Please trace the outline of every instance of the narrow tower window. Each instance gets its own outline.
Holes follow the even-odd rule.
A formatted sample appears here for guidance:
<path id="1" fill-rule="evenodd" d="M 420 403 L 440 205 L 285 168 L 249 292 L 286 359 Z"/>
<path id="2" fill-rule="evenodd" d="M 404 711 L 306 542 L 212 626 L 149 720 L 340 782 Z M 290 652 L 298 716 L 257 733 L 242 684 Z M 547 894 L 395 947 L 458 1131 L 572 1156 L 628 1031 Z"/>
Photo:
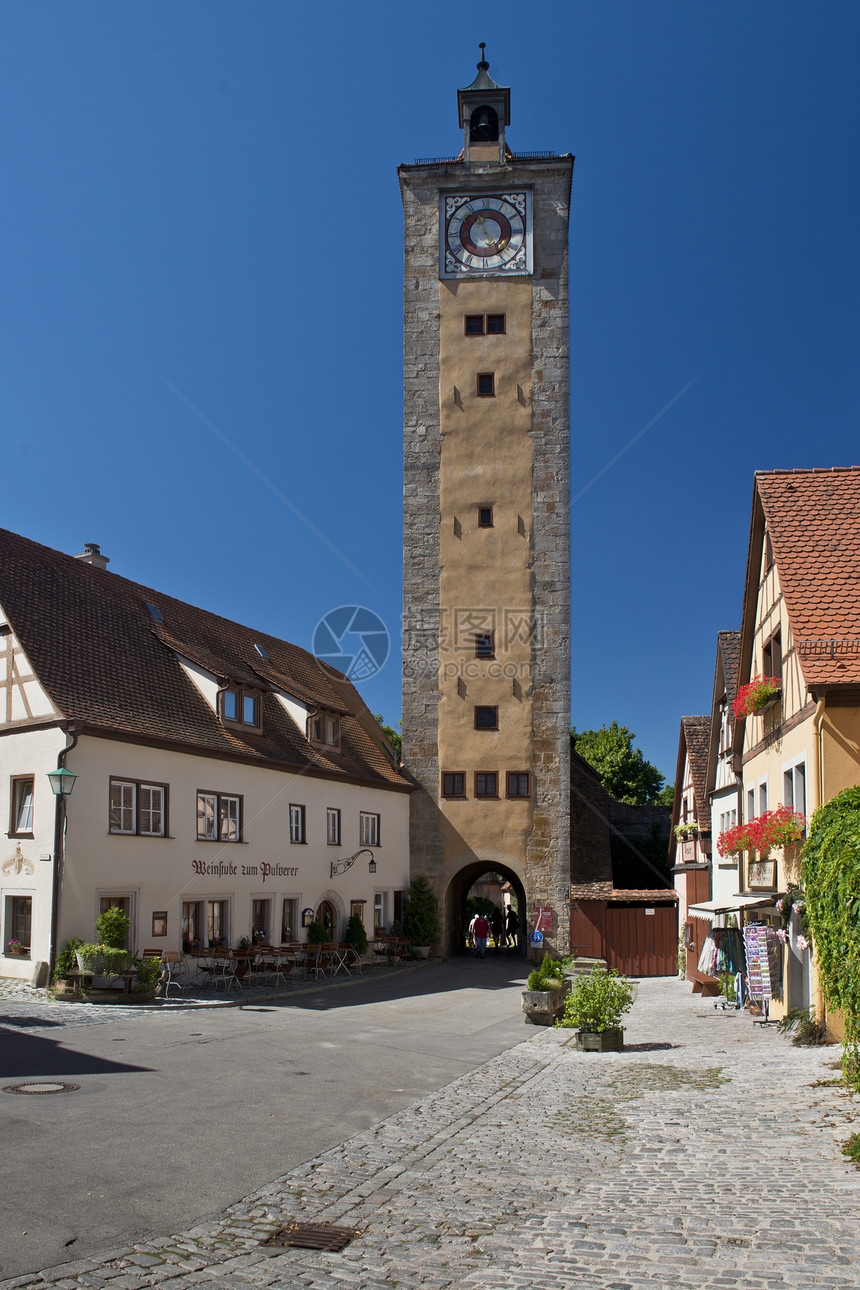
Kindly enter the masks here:
<path id="1" fill-rule="evenodd" d="M 495 395 L 494 382 L 494 373 L 484 373 L 477 376 L 477 394 L 481 397 L 492 397 Z"/>

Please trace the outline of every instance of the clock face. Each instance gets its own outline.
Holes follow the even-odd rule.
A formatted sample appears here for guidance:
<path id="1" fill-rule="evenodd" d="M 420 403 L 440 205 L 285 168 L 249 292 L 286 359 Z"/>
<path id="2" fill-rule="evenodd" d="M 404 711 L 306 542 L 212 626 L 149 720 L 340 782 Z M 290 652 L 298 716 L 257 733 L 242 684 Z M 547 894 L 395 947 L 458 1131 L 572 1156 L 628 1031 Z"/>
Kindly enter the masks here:
<path id="1" fill-rule="evenodd" d="M 522 275 L 531 273 L 530 191 L 493 194 L 467 195 L 444 195 L 441 200 L 441 273 L 443 277 L 514 275 Z"/>

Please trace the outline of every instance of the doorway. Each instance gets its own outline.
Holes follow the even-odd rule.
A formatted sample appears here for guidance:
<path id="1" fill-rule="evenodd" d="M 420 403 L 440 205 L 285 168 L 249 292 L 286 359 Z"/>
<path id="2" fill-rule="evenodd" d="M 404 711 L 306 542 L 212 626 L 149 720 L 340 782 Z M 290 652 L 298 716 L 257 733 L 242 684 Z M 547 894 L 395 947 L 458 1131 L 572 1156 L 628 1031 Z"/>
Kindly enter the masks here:
<path id="1" fill-rule="evenodd" d="M 324 925 L 328 942 L 336 939 L 334 932 L 335 930 L 336 916 L 335 911 L 331 902 L 327 900 L 322 900 L 318 908 L 316 915 L 316 920 Z"/>
<path id="2" fill-rule="evenodd" d="M 473 911 L 480 907 L 487 908 L 484 902 L 489 902 L 488 914 L 495 908 L 506 913 L 508 908 L 515 910 L 515 919 L 511 920 L 510 940 L 515 942 L 506 948 L 505 953 L 525 956 L 527 948 L 526 896 L 522 882 L 514 871 L 503 866 L 488 866 L 487 861 L 474 861 L 464 866 L 451 880 L 445 895 L 445 950 L 448 955 L 466 955 L 468 930 Z"/>

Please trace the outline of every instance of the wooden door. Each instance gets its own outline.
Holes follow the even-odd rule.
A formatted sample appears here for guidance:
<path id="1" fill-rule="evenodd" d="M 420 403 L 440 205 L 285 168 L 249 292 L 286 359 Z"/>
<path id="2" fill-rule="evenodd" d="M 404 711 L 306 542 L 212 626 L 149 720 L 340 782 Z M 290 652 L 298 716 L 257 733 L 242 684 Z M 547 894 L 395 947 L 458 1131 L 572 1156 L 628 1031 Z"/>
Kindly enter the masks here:
<path id="1" fill-rule="evenodd" d="M 677 909 L 675 905 L 609 904 L 606 911 L 606 957 L 608 966 L 626 975 L 641 977 L 677 975 Z"/>

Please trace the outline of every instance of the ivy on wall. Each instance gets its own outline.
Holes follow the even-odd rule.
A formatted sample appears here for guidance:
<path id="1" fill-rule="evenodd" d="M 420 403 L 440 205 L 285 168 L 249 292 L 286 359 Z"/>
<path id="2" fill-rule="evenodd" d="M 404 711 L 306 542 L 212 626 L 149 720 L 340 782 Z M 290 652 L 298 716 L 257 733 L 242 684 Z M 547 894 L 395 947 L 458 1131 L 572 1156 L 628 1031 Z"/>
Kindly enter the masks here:
<path id="1" fill-rule="evenodd" d="M 860 785 L 844 790 L 814 812 L 802 854 L 802 862 L 808 918 L 816 946 L 822 992 L 828 1007 L 842 1009 L 845 1021 L 845 1070 L 850 1083 L 860 1093 Z"/>

